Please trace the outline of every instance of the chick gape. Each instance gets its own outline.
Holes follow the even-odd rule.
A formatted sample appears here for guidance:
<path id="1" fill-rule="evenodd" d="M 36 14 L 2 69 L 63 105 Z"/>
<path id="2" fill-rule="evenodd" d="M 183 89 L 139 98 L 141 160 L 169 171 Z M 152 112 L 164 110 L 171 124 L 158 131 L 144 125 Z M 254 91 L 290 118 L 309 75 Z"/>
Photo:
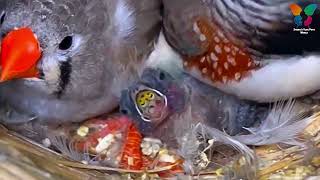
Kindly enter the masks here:
<path id="1" fill-rule="evenodd" d="M 167 101 L 165 96 L 159 92 L 155 91 L 157 90 L 149 89 L 147 90 L 143 89 L 137 93 L 136 98 L 134 101 L 137 105 L 137 109 L 144 120 L 151 121 L 155 121 L 159 120 L 160 121 L 166 117 L 167 113 Z"/>
<path id="2" fill-rule="evenodd" d="M 205 20 L 201 19 L 193 23 L 193 31 L 200 39 L 202 48 L 206 51 L 201 55 L 190 57 L 184 57 L 184 67 L 188 70 L 195 68 L 195 69 L 200 71 L 203 77 L 209 78 L 212 82 L 219 82 L 226 83 L 229 81 L 239 81 L 246 76 L 250 75 L 250 71 L 254 70 L 260 66 L 250 57 L 250 54 L 245 51 L 245 49 L 237 45 L 227 38 L 223 32 L 219 27 L 208 22 Z"/>

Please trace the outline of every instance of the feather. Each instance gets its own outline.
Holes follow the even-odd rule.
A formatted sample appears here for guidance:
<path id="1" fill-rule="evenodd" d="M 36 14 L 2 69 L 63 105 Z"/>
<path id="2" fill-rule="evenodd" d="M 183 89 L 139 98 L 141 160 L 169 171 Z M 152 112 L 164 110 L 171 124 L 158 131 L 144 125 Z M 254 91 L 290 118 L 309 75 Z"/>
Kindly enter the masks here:
<path id="1" fill-rule="evenodd" d="M 156 44 L 154 46 L 154 51 L 151 53 L 146 62 L 146 67 L 153 68 L 158 68 L 165 69 L 168 73 L 169 71 L 171 75 L 175 77 L 179 77 L 180 74 L 181 76 L 181 71 L 183 71 L 183 66 L 181 57 L 178 55 L 168 43 L 165 38 L 164 34 L 161 32 L 158 39 Z"/>
<path id="2" fill-rule="evenodd" d="M 89 151 L 89 147 L 86 147 L 83 152 L 76 150 L 75 146 L 75 142 L 66 136 L 66 134 L 57 132 L 58 131 L 49 131 L 48 136 L 49 141 L 50 139 L 51 146 L 57 149 L 63 156 L 71 159 L 75 161 L 82 162 L 80 163 L 87 164 L 97 165 L 101 162 L 99 161 L 100 156 L 99 154 L 94 157 L 91 157 Z"/>
<path id="3" fill-rule="evenodd" d="M 73 143 L 68 140 L 65 136 L 59 135 L 52 133 L 50 134 L 49 134 L 48 138 L 53 146 L 58 149 L 61 153 L 63 155 L 73 160 L 81 162 L 90 162 L 91 160 L 91 159 L 88 152 L 81 153 L 81 152 L 76 151 Z"/>
<path id="4" fill-rule="evenodd" d="M 186 160 L 184 165 L 186 170 L 188 170 L 194 173 L 193 164 L 194 157 L 201 156 L 201 154 L 217 145 L 221 145 L 221 143 L 225 145 L 229 145 L 243 155 L 245 159 L 246 163 L 245 168 L 246 168 L 246 172 L 245 176 L 250 177 L 255 176 L 256 166 L 256 158 L 253 152 L 250 148 L 226 134 L 217 129 L 209 127 L 200 123 L 199 123 L 193 127 L 192 130 L 183 137 L 180 142 L 180 148 L 179 152 Z M 209 139 L 209 146 L 203 150 L 199 152 L 199 150 L 201 143 L 198 138 L 199 134 L 206 139 Z"/>
<path id="5" fill-rule="evenodd" d="M 320 114 L 313 114 L 311 110 L 300 112 L 295 109 L 296 101 L 291 99 L 287 101 L 280 101 L 274 104 L 274 105 L 266 119 L 256 128 L 245 128 L 251 133 L 247 135 L 242 135 L 232 136 L 237 140 L 248 145 L 266 145 L 280 143 L 288 144 L 293 145 L 303 145 L 303 143 L 297 142 L 299 133 L 309 125 L 314 119 L 314 117 Z"/>
<path id="6" fill-rule="evenodd" d="M 117 76 L 114 76 L 112 81 L 111 88 L 112 86 L 111 93 L 111 94 L 115 95 L 119 99 L 121 95 L 121 91 L 127 87 L 131 83 L 135 82 L 142 73 L 142 71 L 145 67 L 143 64 L 139 66 L 139 56 L 138 51 L 135 47 L 133 50 L 128 50 L 129 58 L 127 63 L 125 64 L 121 64 L 119 63 L 116 68 L 118 73 Z M 146 55 L 143 56 L 142 59 L 147 59 Z"/>

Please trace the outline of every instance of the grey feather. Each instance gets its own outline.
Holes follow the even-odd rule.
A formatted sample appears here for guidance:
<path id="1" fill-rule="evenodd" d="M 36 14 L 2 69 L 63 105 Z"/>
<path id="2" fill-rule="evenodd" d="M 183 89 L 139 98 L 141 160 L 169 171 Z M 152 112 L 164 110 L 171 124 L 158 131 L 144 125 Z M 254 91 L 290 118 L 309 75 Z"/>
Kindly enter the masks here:
<path id="1" fill-rule="evenodd" d="M 29 26 L 38 37 L 43 52 L 37 68 L 43 73 L 42 79 L 25 79 L 15 80 L 0 84 L 0 103 L 25 114 L 19 118 L 23 121 L 28 121 L 29 117 L 35 117 L 39 121 L 60 123 L 73 121 L 77 122 L 92 117 L 112 111 L 118 105 L 119 95 L 118 90 L 123 88 L 137 77 L 146 59 L 153 48 L 154 42 L 159 34 L 161 18 L 160 13 L 160 2 L 156 0 L 144 0 L 140 1 L 126 0 L 71 0 L 67 1 L 61 0 L 0 0 L 0 13 L 6 13 L 3 23 L 0 27 L 0 34 L 4 35 L 15 27 Z M 72 46 L 66 50 L 58 49 L 59 43 L 67 36 L 73 36 Z M 68 73 L 62 68 L 62 64 L 68 64 Z M 6 122 L 16 121 L 7 116 Z M 132 75 L 129 79 L 124 77 L 128 74 Z M 118 86 L 120 81 L 123 86 Z M 68 77 L 63 77 L 66 73 Z"/>

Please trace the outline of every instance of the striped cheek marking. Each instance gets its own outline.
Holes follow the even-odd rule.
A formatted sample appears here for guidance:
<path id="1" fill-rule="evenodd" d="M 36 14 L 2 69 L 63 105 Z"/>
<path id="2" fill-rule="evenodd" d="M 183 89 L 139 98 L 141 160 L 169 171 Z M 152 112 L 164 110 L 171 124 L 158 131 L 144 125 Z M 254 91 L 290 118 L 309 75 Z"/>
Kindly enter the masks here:
<path id="1" fill-rule="evenodd" d="M 219 82 L 226 83 L 229 81 L 240 81 L 244 77 L 249 75 L 251 71 L 256 69 L 259 67 L 258 63 L 255 63 L 250 56 L 244 49 L 232 42 L 224 35 L 222 30 L 217 27 L 213 28 L 209 23 L 205 21 L 200 20 L 193 23 L 193 29 L 194 33 L 198 36 L 201 43 L 202 48 L 206 50 L 203 54 L 193 57 L 184 57 L 184 66 L 188 71 L 192 68 L 198 69 L 204 77 L 206 77 L 213 82 Z"/>

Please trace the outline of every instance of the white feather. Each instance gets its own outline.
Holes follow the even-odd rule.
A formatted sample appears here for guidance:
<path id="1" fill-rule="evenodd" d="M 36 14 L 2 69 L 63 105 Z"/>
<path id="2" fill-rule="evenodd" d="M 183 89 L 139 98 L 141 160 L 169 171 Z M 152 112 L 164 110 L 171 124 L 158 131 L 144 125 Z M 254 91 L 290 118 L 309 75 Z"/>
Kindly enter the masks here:
<path id="1" fill-rule="evenodd" d="M 193 166 L 193 159 L 199 155 L 199 147 L 201 143 L 198 140 L 198 135 L 200 135 L 206 139 L 213 141 L 213 148 L 216 144 L 219 145 L 223 144 L 225 145 L 229 145 L 243 155 L 246 161 L 247 168 L 248 168 L 246 172 L 246 176 L 250 177 L 252 172 L 255 172 L 256 165 L 255 156 L 252 150 L 244 144 L 234 139 L 228 135 L 215 128 L 211 128 L 201 123 L 196 124 L 191 130 L 186 133 L 180 141 L 180 148 L 179 153 L 186 159 L 185 164 L 186 169 L 190 169 L 190 171 L 194 171 Z"/>
<path id="2" fill-rule="evenodd" d="M 63 155 L 73 160 L 81 162 L 85 161 L 86 162 L 90 162 L 91 160 L 90 156 L 88 152 L 83 153 L 76 151 L 73 143 L 69 141 L 69 139 L 62 135 L 57 135 L 53 133 L 49 133 L 48 138 L 53 146 L 58 149 L 61 153 Z"/>
<path id="3" fill-rule="evenodd" d="M 320 62 L 320 57 L 315 55 L 309 55 L 311 56 L 302 57 L 298 56 L 290 58 L 286 60 L 263 60 L 266 61 L 272 61 L 266 65 L 262 68 L 258 70 L 253 72 L 249 77 L 245 78 L 239 82 L 231 82 L 228 84 L 215 84 L 213 85 L 224 91 L 239 96 L 239 97 L 262 102 L 268 102 L 281 99 L 285 99 L 299 97 L 311 93 L 320 89 L 320 80 L 319 76 Z"/>
<path id="4" fill-rule="evenodd" d="M 281 101 L 276 103 L 265 120 L 263 120 L 261 124 L 256 128 L 246 128 L 252 134 L 246 135 L 241 135 L 232 137 L 243 143 L 249 145 L 265 145 L 281 143 L 289 144 L 294 145 L 302 145 L 304 144 L 297 141 L 297 137 L 314 119 L 317 114 L 311 116 L 307 116 L 303 112 L 299 112 L 295 110 L 294 111 L 295 101 L 291 100 L 287 102 Z"/>
<path id="5" fill-rule="evenodd" d="M 134 14 L 134 10 L 130 9 L 130 6 L 124 1 L 117 1 L 118 5 L 117 3 L 116 8 L 114 14 L 114 20 L 112 21 L 116 22 L 117 31 L 117 35 L 121 36 L 118 38 L 124 38 L 131 34 L 135 27 L 135 22 L 136 20 Z"/>
<path id="6" fill-rule="evenodd" d="M 167 42 L 162 32 L 161 33 L 157 42 L 154 46 L 154 50 L 153 51 L 150 55 L 146 63 L 147 68 L 148 67 L 157 67 L 161 68 L 166 69 L 167 72 L 173 73 L 180 72 L 183 70 L 183 66 L 181 57 L 173 50 Z"/>
<path id="7" fill-rule="evenodd" d="M 58 81 L 60 76 L 59 62 L 54 56 L 46 55 L 48 56 L 44 56 L 42 63 L 42 68 L 43 72 L 45 75 L 46 81 L 54 84 L 59 82 Z"/>
<path id="8" fill-rule="evenodd" d="M 217 129 L 206 126 L 202 124 L 199 124 L 195 126 L 195 131 L 199 132 L 197 133 L 205 134 L 208 138 L 212 139 L 216 142 L 220 142 L 226 145 L 230 145 L 231 146 L 238 151 L 243 154 L 247 156 L 249 160 L 250 159 L 253 160 L 255 156 L 252 150 L 244 144 L 236 140 L 227 134 Z"/>

